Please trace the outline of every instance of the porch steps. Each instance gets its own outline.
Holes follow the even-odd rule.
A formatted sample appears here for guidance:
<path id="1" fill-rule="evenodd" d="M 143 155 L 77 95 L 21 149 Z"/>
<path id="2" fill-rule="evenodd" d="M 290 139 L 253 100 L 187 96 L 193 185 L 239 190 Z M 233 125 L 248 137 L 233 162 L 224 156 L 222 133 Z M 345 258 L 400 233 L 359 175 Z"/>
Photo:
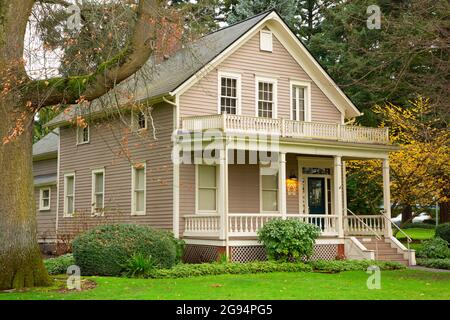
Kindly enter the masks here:
<path id="1" fill-rule="evenodd" d="M 407 266 L 409 265 L 408 259 L 405 259 L 403 254 L 398 252 L 396 248 L 392 247 L 388 239 L 382 238 L 384 239 L 377 239 L 372 236 L 367 236 L 363 237 L 357 237 L 358 240 L 366 249 L 375 251 L 375 259 L 382 261 L 393 261 L 401 263 Z"/>

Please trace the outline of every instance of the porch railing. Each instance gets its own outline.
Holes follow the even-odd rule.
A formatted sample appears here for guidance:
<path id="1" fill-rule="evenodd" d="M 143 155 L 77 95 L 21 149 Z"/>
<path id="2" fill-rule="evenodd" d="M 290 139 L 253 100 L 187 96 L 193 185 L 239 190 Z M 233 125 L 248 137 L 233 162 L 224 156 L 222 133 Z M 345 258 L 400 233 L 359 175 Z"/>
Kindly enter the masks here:
<path id="1" fill-rule="evenodd" d="M 284 137 L 318 139 L 363 143 L 382 144 L 389 144 L 388 128 L 372 128 L 368 127 L 344 125 L 336 123 L 313 122 L 309 122 L 289 120 L 237 115 L 224 114 L 211 115 L 186 117 L 182 118 L 182 130 L 187 131 L 196 131 L 212 129 L 217 129 L 228 133 L 257 134 L 278 135 Z"/>
<path id="2" fill-rule="evenodd" d="M 199 214 L 197 215 L 188 215 L 184 216 L 184 236 L 218 236 L 220 231 L 220 216 L 216 214 L 207 215 Z"/>
<path id="3" fill-rule="evenodd" d="M 385 230 L 385 221 L 384 216 L 380 215 L 352 215 L 350 216 L 344 216 L 344 230 L 345 234 L 350 235 L 366 235 L 383 234 Z"/>
<path id="4" fill-rule="evenodd" d="M 263 227 L 265 223 L 273 219 L 279 218 L 283 217 L 279 214 L 229 214 L 228 219 L 228 230 L 229 236 L 256 236 L 258 231 Z M 336 215 L 299 215 L 292 214 L 287 216 L 287 218 L 299 219 L 303 222 L 310 223 L 318 226 L 323 235 L 338 235 L 338 221 Z"/>

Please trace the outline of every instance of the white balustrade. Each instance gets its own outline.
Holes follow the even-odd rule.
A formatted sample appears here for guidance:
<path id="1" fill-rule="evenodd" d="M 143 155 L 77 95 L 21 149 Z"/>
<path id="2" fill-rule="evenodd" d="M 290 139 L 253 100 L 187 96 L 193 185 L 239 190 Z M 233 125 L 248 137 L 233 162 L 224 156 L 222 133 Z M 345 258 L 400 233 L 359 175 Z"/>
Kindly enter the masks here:
<path id="1" fill-rule="evenodd" d="M 379 234 L 383 234 L 385 230 L 385 218 L 381 215 L 359 215 L 355 216 L 345 216 L 344 218 L 345 224 L 344 222 L 345 233 L 349 235 L 373 235 L 373 231 Z"/>
<path id="2" fill-rule="evenodd" d="M 388 128 L 375 128 L 356 126 L 343 125 L 335 123 L 313 122 L 307 122 L 259 117 L 235 115 L 224 114 L 222 115 L 211 115 L 187 117 L 182 119 L 182 130 L 195 131 L 217 129 L 231 133 L 258 134 L 280 135 L 285 137 L 330 140 L 349 142 L 364 143 L 389 144 Z"/>
<path id="3" fill-rule="evenodd" d="M 200 214 L 196 215 L 188 215 L 184 216 L 185 225 L 184 228 L 184 236 L 215 236 L 219 234 L 220 228 L 220 219 L 219 215 L 207 215 Z"/>

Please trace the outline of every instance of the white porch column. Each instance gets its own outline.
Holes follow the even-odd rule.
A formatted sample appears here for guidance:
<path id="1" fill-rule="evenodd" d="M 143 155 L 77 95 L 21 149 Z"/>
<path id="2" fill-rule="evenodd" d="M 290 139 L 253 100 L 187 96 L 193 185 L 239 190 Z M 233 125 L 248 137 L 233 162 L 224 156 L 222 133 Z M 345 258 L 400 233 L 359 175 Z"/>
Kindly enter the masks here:
<path id="1" fill-rule="evenodd" d="M 334 188 L 334 214 L 338 216 L 338 233 L 339 237 L 344 237 L 343 220 L 343 209 L 342 202 L 343 196 L 342 189 L 342 160 L 341 156 L 334 156 L 333 178 L 334 178 L 333 184 Z"/>
<path id="2" fill-rule="evenodd" d="M 283 219 L 286 219 L 287 212 L 286 203 L 286 153 L 280 152 L 279 155 L 279 180 L 278 178 L 279 186 L 279 208 Z"/>
<path id="3" fill-rule="evenodd" d="M 391 210 L 390 189 L 390 171 L 389 160 L 387 159 L 383 159 L 382 165 L 383 181 L 383 197 L 384 209 L 385 215 L 389 218 L 391 218 Z M 390 222 L 386 220 L 386 236 L 391 237 L 392 235 L 392 227 Z"/>
<path id="4" fill-rule="evenodd" d="M 228 214 L 228 159 L 227 161 L 228 155 L 228 151 L 226 145 L 220 150 L 219 167 L 219 179 L 218 206 L 218 210 L 220 217 L 220 239 L 225 240 L 226 238 L 228 223 L 227 224 Z"/>
<path id="5" fill-rule="evenodd" d="M 344 161 L 342 161 L 342 182 L 343 190 L 342 188 L 343 198 L 343 215 L 346 216 L 347 214 L 347 192 L 346 171 L 346 162 Z"/>

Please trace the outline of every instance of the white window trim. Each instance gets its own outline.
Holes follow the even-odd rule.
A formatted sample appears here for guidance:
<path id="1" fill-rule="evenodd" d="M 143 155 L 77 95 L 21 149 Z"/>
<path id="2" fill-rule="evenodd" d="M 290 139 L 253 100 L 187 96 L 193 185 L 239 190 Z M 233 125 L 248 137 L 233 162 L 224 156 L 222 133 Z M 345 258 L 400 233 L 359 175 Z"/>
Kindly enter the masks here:
<path id="1" fill-rule="evenodd" d="M 216 167 L 216 210 L 200 210 L 199 207 L 199 166 L 202 165 L 208 165 L 206 164 L 196 164 L 195 167 L 195 212 L 200 215 L 203 214 L 218 214 L 218 202 L 219 188 L 218 184 L 219 174 L 218 166 L 216 165 L 211 165 L 215 167 Z"/>
<path id="2" fill-rule="evenodd" d="M 271 211 L 263 210 L 263 199 L 262 192 L 263 194 L 262 181 L 262 173 L 261 175 L 262 168 L 260 163 L 259 168 L 259 184 L 260 212 L 262 213 L 277 214 L 281 214 L 280 207 L 280 187 L 278 182 L 277 185 L 277 209 L 279 209 L 275 211 Z M 279 178 L 279 171 L 278 173 L 277 172 Z M 278 178 L 277 181 L 279 180 Z"/>
<path id="3" fill-rule="evenodd" d="M 293 120 L 293 107 L 292 103 L 293 97 L 293 86 L 296 86 L 305 88 L 306 90 L 304 97 L 305 101 L 305 122 L 311 122 L 311 83 L 310 81 L 290 80 L 290 119 Z M 298 116 L 297 119 L 299 119 Z"/>
<path id="4" fill-rule="evenodd" d="M 81 142 L 79 141 L 80 135 L 80 129 L 85 129 L 82 127 L 77 126 L 77 130 L 76 134 L 77 138 L 76 137 L 77 141 L 77 145 L 81 145 L 90 143 L 90 126 L 88 125 L 84 128 L 87 128 L 88 132 L 88 140 L 86 141 L 81 141 Z"/>
<path id="5" fill-rule="evenodd" d="M 76 178 L 75 173 L 66 173 L 68 174 L 64 174 L 64 209 L 63 216 L 66 217 L 72 217 L 75 212 L 75 204 L 76 184 Z M 67 195 L 67 178 L 69 177 L 73 177 L 73 213 L 71 213 L 69 214 L 67 208 L 68 210 Z"/>
<path id="6" fill-rule="evenodd" d="M 277 86 L 278 80 L 275 78 L 264 77 L 256 76 L 255 79 L 255 116 L 259 118 L 259 109 L 258 105 L 259 99 L 259 82 L 263 82 L 272 83 L 273 85 L 273 95 L 274 101 L 272 113 L 272 117 L 273 119 L 277 119 L 277 109 L 278 103 Z"/>
<path id="7" fill-rule="evenodd" d="M 260 30 L 260 51 L 269 52 L 273 52 L 273 35 L 272 31 L 264 29 Z M 263 38 L 265 34 L 271 36 L 270 41 L 271 39 L 269 47 L 271 48 L 264 49 L 263 46 Z"/>
<path id="8" fill-rule="evenodd" d="M 132 125 L 133 131 L 138 132 L 139 134 L 139 132 L 147 130 L 148 126 L 148 116 L 146 112 L 147 111 L 146 109 L 142 110 L 138 109 L 139 110 L 133 110 L 132 113 Z M 145 119 L 145 127 L 143 128 L 139 128 L 139 114 L 141 114 L 142 113 L 144 115 Z"/>
<path id="9" fill-rule="evenodd" d="M 144 162 L 136 165 L 143 165 L 144 173 L 144 210 L 142 211 L 136 211 L 135 206 L 135 189 L 134 191 L 135 185 L 135 169 L 136 169 L 134 165 L 131 166 L 131 173 L 132 179 L 131 184 L 131 202 L 132 200 L 131 207 L 131 215 L 146 215 L 146 209 L 147 205 L 146 201 L 147 181 L 147 176 L 146 163 Z"/>
<path id="10" fill-rule="evenodd" d="M 94 204 L 96 199 L 95 190 L 95 178 L 96 174 L 101 173 L 103 174 L 103 200 L 102 207 L 104 210 L 105 206 L 104 207 L 105 199 L 105 170 L 103 167 L 102 169 L 98 169 L 92 170 L 91 175 L 92 175 L 91 186 L 91 214 L 95 215 L 98 212 L 95 212 L 95 208 Z M 102 215 L 105 213 L 101 212 L 101 216 Z"/>
<path id="11" fill-rule="evenodd" d="M 42 187 L 41 189 L 40 187 L 39 204 L 39 211 L 49 211 L 51 208 L 51 187 Z M 49 194 L 48 199 L 48 206 L 43 206 L 43 192 L 46 190 L 48 190 Z"/>
<path id="12" fill-rule="evenodd" d="M 222 71 L 218 71 L 218 89 L 217 94 L 218 92 L 217 99 L 217 113 L 221 115 L 221 78 L 223 77 L 236 79 L 236 87 L 237 100 L 236 111 L 236 115 L 241 115 L 241 74 Z"/>

